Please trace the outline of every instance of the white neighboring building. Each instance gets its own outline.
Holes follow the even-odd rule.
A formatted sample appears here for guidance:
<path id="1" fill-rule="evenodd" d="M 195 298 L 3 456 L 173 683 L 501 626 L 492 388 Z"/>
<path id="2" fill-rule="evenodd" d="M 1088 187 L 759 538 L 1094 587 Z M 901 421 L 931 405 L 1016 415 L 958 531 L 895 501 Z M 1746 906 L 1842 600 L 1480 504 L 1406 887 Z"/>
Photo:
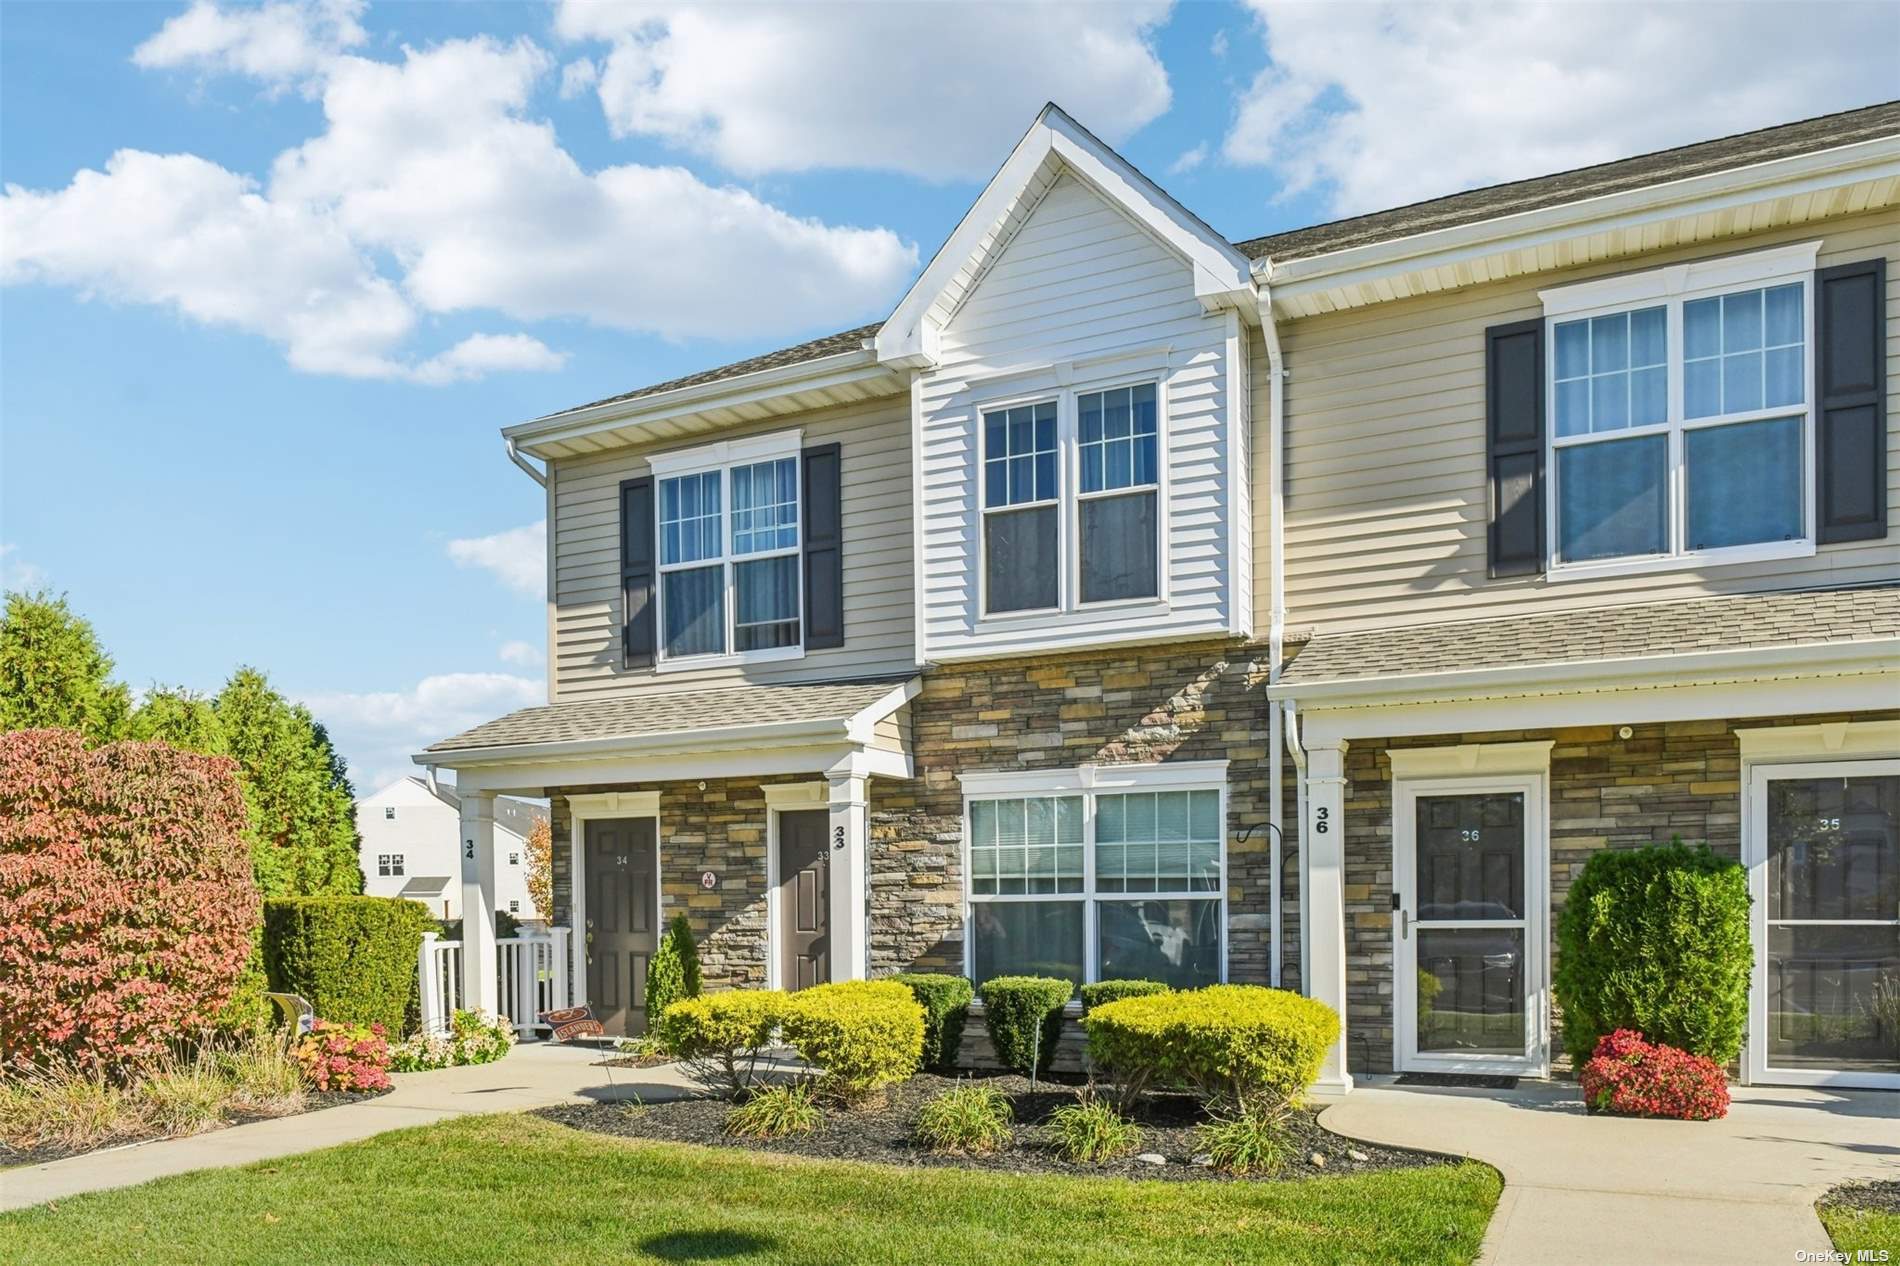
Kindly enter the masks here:
<path id="1" fill-rule="evenodd" d="M 398 896 L 421 901 L 439 918 L 454 920 L 462 917 L 462 887 L 457 845 L 460 834 L 460 800 L 448 784 L 439 783 L 433 791 L 423 777 L 406 777 L 357 802 L 356 811 L 365 894 L 380 896 Z M 528 893 L 526 840 L 535 822 L 548 816 L 546 807 L 514 798 L 496 797 L 494 840 L 497 908 L 525 921 L 543 919 Z"/>

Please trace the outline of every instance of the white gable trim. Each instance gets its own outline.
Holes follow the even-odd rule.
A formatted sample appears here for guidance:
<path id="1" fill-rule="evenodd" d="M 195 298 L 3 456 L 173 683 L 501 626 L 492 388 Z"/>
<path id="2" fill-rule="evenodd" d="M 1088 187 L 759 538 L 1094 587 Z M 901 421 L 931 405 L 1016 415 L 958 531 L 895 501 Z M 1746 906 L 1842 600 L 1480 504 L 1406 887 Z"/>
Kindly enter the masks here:
<path id="1" fill-rule="evenodd" d="M 983 247 L 983 239 L 1053 154 L 1072 173 L 1188 262 L 1193 271 L 1195 295 L 1209 311 L 1235 309 L 1257 320 L 1258 297 L 1249 260 L 1212 229 L 1052 103 L 1045 108 L 879 331 L 874 344 L 879 361 L 892 367 L 917 368 L 935 363 L 939 330 L 930 310 Z"/>

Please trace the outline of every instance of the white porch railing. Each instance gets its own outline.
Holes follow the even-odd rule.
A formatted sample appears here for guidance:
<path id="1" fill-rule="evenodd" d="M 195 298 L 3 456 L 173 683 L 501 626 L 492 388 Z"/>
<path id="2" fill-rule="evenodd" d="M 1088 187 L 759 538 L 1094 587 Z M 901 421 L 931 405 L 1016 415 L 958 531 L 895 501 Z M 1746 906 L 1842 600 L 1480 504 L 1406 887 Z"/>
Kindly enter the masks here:
<path id="1" fill-rule="evenodd" d="M 511 1021 L 522 1038 L 547 1029 L 538 1019 L 542 1012 L 571 1005 L 569 982 L 569 928 L 559 927 L 497 940 L 497 1003 L 500 1013 Z M 463 943 L 458 940 L 442 940 L 437 933 L 425 933 L 419 954 L 420 1014 L 425 1032 L 446 1032 L 455 1011 L 467 1007 L 463 991 Z"/>

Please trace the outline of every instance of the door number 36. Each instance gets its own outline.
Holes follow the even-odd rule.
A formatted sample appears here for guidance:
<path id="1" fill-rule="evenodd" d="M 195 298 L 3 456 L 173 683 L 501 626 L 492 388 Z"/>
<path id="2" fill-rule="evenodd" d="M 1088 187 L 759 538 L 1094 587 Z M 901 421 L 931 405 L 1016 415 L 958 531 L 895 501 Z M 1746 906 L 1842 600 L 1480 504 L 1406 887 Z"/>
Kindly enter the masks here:
<path id="1" fill-rule="evenodd" d="M 1330 830 L 1330 808 L 1326 806 L 1315 806 L 1315 834 L 1327 834 Z"/>

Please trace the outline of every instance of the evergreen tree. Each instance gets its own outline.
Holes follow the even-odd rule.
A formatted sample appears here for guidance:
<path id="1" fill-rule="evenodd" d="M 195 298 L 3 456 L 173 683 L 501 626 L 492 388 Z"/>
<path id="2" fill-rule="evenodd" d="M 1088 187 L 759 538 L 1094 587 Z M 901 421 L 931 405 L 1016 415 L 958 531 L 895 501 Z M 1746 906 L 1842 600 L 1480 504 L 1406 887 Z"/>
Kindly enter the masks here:
<path id="1" fill-rule="evenodd" d="M 63 728 L 79 731 L 89 743 L 103 743 L 121 737 L 130 711 L 130 693 L 124 684 L 109 680 L 113 665 L 88 621 L 72 612 L 65 598 L 43 590 L 32 594 L 16 592 L 7 594 L 4 618 L 0 618 L 0 729 Z"/>
<path id="2" fill-rule="evenodd" d="M 230 755 L 230 744 L 211 699 L 182 687 L 157 687 L 145 697 L 131 717 L 127 729 L 128 737 L 148 741 L 160 741 L 181 749 L 209 755 Z"/>

